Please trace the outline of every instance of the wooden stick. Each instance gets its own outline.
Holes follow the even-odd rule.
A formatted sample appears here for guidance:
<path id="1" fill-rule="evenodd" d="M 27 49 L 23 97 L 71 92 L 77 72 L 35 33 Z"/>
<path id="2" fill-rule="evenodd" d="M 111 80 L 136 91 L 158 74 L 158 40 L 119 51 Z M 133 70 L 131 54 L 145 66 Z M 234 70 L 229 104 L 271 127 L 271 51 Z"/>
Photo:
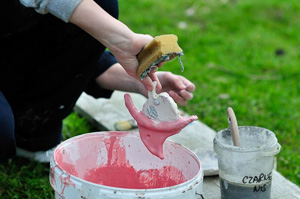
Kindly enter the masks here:
<path id="1" fill-rule="evenodd" d="M 227 113 L 228 124 L 231 132 L 232 138 L 234 145 L 235 146 L 241 146 L 240 141 L 240 137 L 239 133 L 237 120 L 234 112 L 232 108 L 228 106 Z"/>

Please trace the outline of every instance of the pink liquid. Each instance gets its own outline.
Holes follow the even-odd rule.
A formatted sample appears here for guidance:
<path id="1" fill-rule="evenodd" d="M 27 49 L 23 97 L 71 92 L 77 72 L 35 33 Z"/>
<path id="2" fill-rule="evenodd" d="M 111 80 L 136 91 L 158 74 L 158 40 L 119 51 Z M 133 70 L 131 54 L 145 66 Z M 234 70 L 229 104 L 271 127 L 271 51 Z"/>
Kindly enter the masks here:
<path id="1" fill-rule="evenodd" d="M 98 184 L 114 187 L 133 189 L 148 189 L 161 188 L 173 186 L 182 183 L 186 181 L 181 172 L 176 168 L 171 166 L 165 167 L 161 169 L 153 169 L 136 171 L 132 166 L 120 166 L 106 165 L 108 166 L 101 167 L 95 170 L 88 172 L 84 179 L 91 182 Z M 170 176 L 171 173 L 177 174 L 177 176 Z"/>
<path id="2" fill-rule="evenodd" d="M 63 149 L 55 154 L 55 158 L 60 168 L 73 175 L 87 181 L 94 183 L 113 187 L 133 189 L 149 189 L 169 187 L 188 181 L 183 175 L 182 171 L 171 165 L 157 169 L 137 170 L 127 161 L 125 148 L 124 145 L 120 144 L 120 134 L 111 131 L 111 136 L 100 141 L 105 143 L 107 154 L 107 163 L 96 168 L 92 169 L 85 169 L 88 168 L 93 168 L 97 160 L 97 153 L 92 151 L 88 152 L 81 152 L 81 156 L 77 161 L 75 165 L 69 164 L 71 154 L 66 154 Z M 79 150 L 89 143 L 83 141 L 78 143 Z M 90 142 L 99 142 L 99 139 L 90 139 Z"/>

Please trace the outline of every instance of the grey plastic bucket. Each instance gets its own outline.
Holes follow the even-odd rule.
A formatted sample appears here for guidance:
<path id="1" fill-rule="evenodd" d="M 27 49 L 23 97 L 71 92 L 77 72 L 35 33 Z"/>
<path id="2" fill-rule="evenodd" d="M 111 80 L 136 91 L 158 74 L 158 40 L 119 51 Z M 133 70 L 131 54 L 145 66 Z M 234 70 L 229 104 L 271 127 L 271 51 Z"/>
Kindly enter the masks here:
<path id="1" fill-rule="evenodd" d="M 274 166 L 275 155 L 279 153 L 281 148 L 274 133 L 267 129 L 259 127 L 249 126 L 240 126 L 239 130 L 241 142 L 241 147 L 234 146 L 232 139 L 231 134 L 229 129 L 225 129 L 218 132 L 214 140 L 214 150 L 217 154 L 218 160 L 220 181 L 221 193 L 222 198 L 229 199 L 253 199 L 257 198 L 266 199 L 270 198 L 271 189 L 272 173 Z"/>
<path id="2" fill-rule="evenodd" d="M 55 192 L 55 199 L 81 199 L 85 198 L 92 199 L 167 199 L 199 199 L 202 192 L 203 172 L 198 158 L 193 152 L 179 144 L 166 140 L 164 147 L 164 153 L 165 157 L 162 161 L 148 151 L 141 141 L 138 134 L 130 132 L 99 132 L 95 133 L 91 133 L 74 137 L 60 144 L 56 149 L 50 163 L 50 183 Z M 171 165 L 179 169 L 187 179 L 185 182 L 171 186 L 162 188 L 142 189 L 121 188 L 103 185 L 84 180 L 82 177 L 84 173 L 100 167 L 107 164 L 108 154 L 107 146 L 111 146 L 110 139 L 115 137 L 118 143 L 123 148 L 121 149 L 126 155 L 126 159 L 118 158 L 127 164 L 128 163 L 137 170 L 144 169 L 161 168 L 167 165 Z M 116 151 L 112 155 L 117 157 L 120 152 Z M 70 174 L 75 170 L 79 170 L 74 175 Z"/>

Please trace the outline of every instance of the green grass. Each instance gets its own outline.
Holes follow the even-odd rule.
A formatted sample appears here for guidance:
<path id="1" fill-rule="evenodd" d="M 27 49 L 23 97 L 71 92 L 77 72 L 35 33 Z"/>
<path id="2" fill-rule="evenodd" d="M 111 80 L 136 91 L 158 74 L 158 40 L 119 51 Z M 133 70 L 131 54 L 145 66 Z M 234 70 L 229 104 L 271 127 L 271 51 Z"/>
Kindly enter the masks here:
<path id="1" fill-rule="evenodd" d="M 49 164 L 40 163 L 22 158 L 16 157 L 9 160 L 3 164 L 0 164 L 0 199 L 47 199 L 54 198 L 54 194 L 49 182 Z M 76 113 L 72 113 L 64 122 L 63 135 L 65 139 L 81 134 L 94 131 L 94 130 L 87 122 L 84 118 L 79 117 Z"/>
<path id="2" fill-rule="evenodd" d="M 186 70 L 181 74 L 179 62 L 175 61 L 170 62 L 163 66 L 163 70 L 171 71 L 182 75 L 194 82 L 197 88 L 194 94 L 194 99 L 185 107 L 180 107 L 191 114 L 196 114 L 199 119 L 217 131 L 227 127 L 226 109 L 230 105 L 235 111 L 239 125 L 261 126 L 272 130 L 276 135 L 283 149 L 278 156 L 277 170 L 290 180 L 300 186 L 300 83 L 300 53 L 299 49 L 300 39 L 300 2 L 296 0 L 283 1 L 279 0 L 208 0 L 193 1 L 195 0 L 173 1 L 143 0 L 139 1 L 127 0 L 120 0 L 120 19 L 136 32 L 154 35 L 172 33 L 178 36 L 180 45 L 183 49 L 185 54 L 182 58 Z M 37 163 L 19 158 L 14 158 L 0 165 L 0 198 L 52 198 L 53 194 L 48 179 L 49 169 L 48 165 Z M 93 131 L 86 121 L 73 114 L 64 121 L 64 137 L 68 138 L 83 133 Z M 178 28 L 179 22 L 183 22 L 187 25 L 185 29 Z M 186 10 L 195 10 L 194 14 L 190 16 L 186 15 Z M 277 50 L 285 52 L 281 56 L 276 54 Z"/>
<path id="3" fill-rule="evenodd" d="M 226 109 L 230 105 L 235 111 L 239 125 L 261 126 L 271 130 L 275 133 L 283 149 L 278 156 L 278 170 L 287 178 L 300 186 L 300 80 L 300 53 L 299 49 L 300 39 L 300 2 L 295 0 L 284 1 L 276 0 L 246 0 L 240 1 L 236 0 L 184 1 L 162 1 L 144 0 L 137 3 L 132 0 L 128 0 L 120 3 L 122 14 L 120 18 L 134 30 L 141 33 L 149 33 L 153 35 L 172 33 L 178 36 L 180 45 L 183 49 L 185 54 L 182 58 L 185 66 L 185 71 L 180 74 L 180 65 L 175 61 L 165 64 L 162 69 L 183 75 L 195 83 L 196 87 L 194 98 L 187 106 L 182 108 L 189 113 L 198 115 L 199 119 L 217 131 L 227 127 Z M 178 25 L 180 21 L 186 23 L 186 29 L 180 29 Z M 196 10 L 193 16 L 186 15 L 186 10 Z M 133 10 L 146 10 L 142 14 Z M 275 54 L 279 51 L 283 52 L 282 56 Z"/>

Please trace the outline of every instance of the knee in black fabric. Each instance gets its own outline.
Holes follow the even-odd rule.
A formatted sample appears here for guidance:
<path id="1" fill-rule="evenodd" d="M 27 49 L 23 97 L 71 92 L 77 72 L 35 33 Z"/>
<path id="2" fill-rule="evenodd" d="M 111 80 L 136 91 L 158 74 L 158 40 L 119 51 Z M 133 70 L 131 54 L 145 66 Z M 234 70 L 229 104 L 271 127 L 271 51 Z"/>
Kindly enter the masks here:
<path id="1" fill-rule="evenodd" d="M 14 134 L 14 119 L 12 111 L 6 99 L 2 93 L 0 91 L 0 162 L 2 159 L 2 161 L 15 155 L 16 151 L 15 137 Z"/>
<path id="2" fill-rule="evenodd" d="M 34 136 L 28 137 L 25 135 L 21 135 L 23 134 L 16 133 L 16 143 L 18 147 L 26 150 L 34 152 L 37 151 L 46 151 L 54 147 L 59 144 L 62 140 L 62 122 L 60 125 L 56 125 L 52 127 L 39 128 L 35 130 L 34 135 Z"/>

